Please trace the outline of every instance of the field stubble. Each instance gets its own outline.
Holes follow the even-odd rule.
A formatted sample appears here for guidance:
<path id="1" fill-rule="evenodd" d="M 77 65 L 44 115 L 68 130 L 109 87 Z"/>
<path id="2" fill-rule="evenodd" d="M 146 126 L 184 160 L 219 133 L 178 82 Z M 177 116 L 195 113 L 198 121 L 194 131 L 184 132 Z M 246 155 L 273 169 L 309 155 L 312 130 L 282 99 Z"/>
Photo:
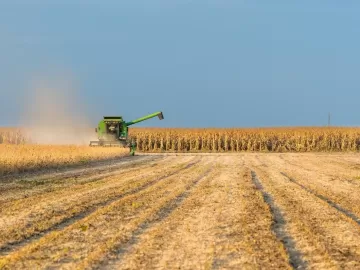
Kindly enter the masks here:
<path id="1" fill-rule="evenodd" d="M 301 251 L 304 259 L 312 269 L 358 269 L 360 265 L 359 225 L 346 214 L 328 202 L 326 195 L 320 196 L 316 195 L 324 193 L 325 188 L 320 188 L 323 180 L 319 176 L 319 174 L 304 174 L 304 167 L 311 172 L 311 168 L 307 166 L 309 159 L 317 163 L 313 169 L 323 168 L 323 171 L 326 175 L 326 167 L 331 159 L 331 155 L 320 155 L 313 154 L 305 156 L 297 155 L 284 155 L 280 158 L 274 155 L 268 156 L 263 156 L 260 161 L 255 161 L 249 158 L 249 164 L 256 164 L 256 171 L 262 181 L 265 190 L 271 194 L 278 206 L 283 211 L 287 224 L 286 228 L 288 233 L 292 236 L 296 244 L 296 248 Z M 341 208 L 347 211 L 351 211 L 352 207 L 341 199 L 342 190 L 336 188 L 341 186 L 341 182 L 345 185 L 350 178 L 350 173 L 346 171 L 346 167 L 338 167 L 338 177 L 337 184 L 333 183 L 329 190 L 328 194 L 331 195 L 332 201 L 336 202 Z M 302 175 L 299 179 L 303 186 L 290 180 L 289 177 L 281 173 L 288 170 L 290 176 L 297 175 Z M 352 190 L 348 193 L 355 197 L 359 197 L 360 193 L 359 187 L 353 186 Z M 296 158 L 296 166 L 289 164 Z M 358 200 L 354 200 L 354 205 Z M 312 192 L 309 192 L 311 186 Z"/>
<path id="2" fill-rule="evenodd" d="M 98 170 L 82 175 L 64 175 L 40 180 L 24 181 L 15 176 L 6 180 L 2 185 L 0 200 L 3 206 L 0 210 L 0 269 L 23 268 L 73 268 L 84 269 L 93 268 L 142 269 L 161 268 L 206 269 L 252 269 L 257 268 L 290 269 L 294 266 L 291 248 L 297 251 L 298 261 L 310 269 L 355 269 L 360 267 L 360 239 L 359 224 L 345 213 L 351 213 L 355 218 L 360 216 L 359 204 L 360 186 L 358 182 L 360 174 L 360 159 L 356 153 L 304 153 L 300 154 L 254 153 L 241 153 L 234 155 L 200 155 L 136 157 L 132 166 L 114 167 L 112 171 Z M 281 230 L 287 238 L 277 233 L 275 229 L 279 219 L 274 213 L 275 205 L 281 216 Z M 251 172 L 255 173 L 261 183 L 261 190 L 254 184 Z M 341 211 L 328 202 L 330 201 L 348 212 Z M 271 201 L 265 199 L 264 194 L 271 196 Z M 288 247 L 287 239 L 294 241 Z"/>
<path id="3" fill-rule="evenodd" d="M 0 144 L 0 177 L 5 175 L 12 174 L 34 171 L 42 169 L 57 169 L 62 167 L 85 164 L 95 161 L 114 159 L 128 155 L 130 149 L 124 148 L 109 147 L 107 148 L 97 147 L 80 146 L 70 145 L 22 145 Z"/>

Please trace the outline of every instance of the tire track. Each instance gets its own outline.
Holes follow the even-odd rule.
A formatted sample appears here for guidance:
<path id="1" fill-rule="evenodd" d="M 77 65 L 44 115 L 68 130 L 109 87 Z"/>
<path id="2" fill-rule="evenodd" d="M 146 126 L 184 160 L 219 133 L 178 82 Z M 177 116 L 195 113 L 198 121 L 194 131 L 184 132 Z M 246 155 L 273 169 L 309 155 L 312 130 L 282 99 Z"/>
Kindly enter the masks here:
<path id="1" fill-rule="evenodd" d="M 282 172 L 279 172 L 284 176 L 291 182 L 295 184 L 305 191 L 311 194 L 325 202 L 330 206 L 340 212 L 354 221 L 359 225 L 360 225 L 360 218 L 350 211 L 344 208 L 338 204 L 326 197 L 322 195 L 317 193 L 313 190 L 305 186 L 298 182 L 293 178 L 288 176 L 286 173 Z"/>
<path id="2" fill-rule="evenodd" d="M 105 264 L 106 268 L 111 268 L 116 265 L 120 263 L 123 257 L 129 252 L 131 248 L 139 242 L 141 236 L 148 230 L 152 227 L 164 220 L 176 209 L 188 198 L 192 191 L 198 184 L 201 180 L 205 178 L 212 172 L 213 168 L 212 163 L 207 170 L 195 179 L 192 181 L 191 185 L 187 186 L 186 189 L 177 196 L 171 200 L 155 214 L 155 217 L 140 224 L 137 229 L 133 231 L 128 242 L 124 245 L 119 247 L 111 253 L 116 257 L 115 259 L 107 260 Z M 104 260 L 98 264 L 98 268 L 104 262 Z M 101 268 L 104 266 L 103 264 Z"/>
<path id="3" fill-rule="evenodd" d="M 117 168 L 134 164 L 139 165 L 143 164 L 143 162 L 155 161 L 158 157 L 144 157 L 138 156 L 132 157 L 124 156 L 102 161 L 96 161 L 81 165 L 72 166 L 56 168 L 43 169 L 31 172 L 18 173 L 0 176 L 0 180 L 4 183 L 10 183 L 16 181 L 20 179 L 51 179 L 62 179 L 72 177 L 78 175 L 88 175 L 93 173 L 97 171 L 107 171 L 113 168 L 117 169 Z"/>
<path id="4" fill-rule="evenodd" d="M 312 173 L 315 173 L 330 177 L 339 177 L 336 173 L 332 172 L 327 172 L 326 170 L 322 169 L 317 166 L 315 167 L 312 163 L 312 167 L 310 168 L 307 166 L 303 164 L 302 166 L 297 163 L 296 164 L 296 160 L 290 161 L 292 160 L 285 159 L 283 155 L 280 156 L 280 158 L 283 162 L 288 164 L 289 165 L 300 169 L 301 170 Z M 326 158 L 328 163 L 336 164 L 336 168 L 339 170 L 340 168 L 344 168 L 344 166 L 347 166 L 349 170 L 354 169 L 354 165 L 350 166 L 345 160 L 345 162 L 341 160 L 337 160 L 330 156 L 326 156 L 323 158 Z M 343 179 L 344 177 L 343 175 L 340 180 L 345 181 L 348 183 L 357 187 L 359 187 L 360 183 L 351 179 Z M 359 163 L 353 162 L 351 163 L 353 164 L 357 164 Z"/>
<path id="5" fill-rule="evenodd" d="M 95 181 L 91 181 L 80 183 L 74 183 L 70 186 L 57 188 L 55 185 L 52 191 L 28 197 L 4 204 L 0 211 L 0 254 L 1 249 L 4 245 L 17 242 L 27 238 L 32 235 L 40 233 L 64 220 L 72 217 L 78 213 L 81 213 L 105 201 L 115 197 L 124 192 L 136 188 L 145 183 L 168 172 L 174 171 L 176 167 L 170 166 L 162 173 L 163 168 L 174 161 L 170 159 L 165 162 L 157 163 L 150 163 L 150 165 L 140 168 L 139 172 L 132 170 L 125 170 L 125 172 L 120 174 L 121 170 L 117 170 L 117 177 L 112 178 L 108 176 L 92 184 Z M 197 159 L 185 159 L 175 163 L 180 168 Z M 9 223 L 7 217 L 10 217 Z M 18 219 L 20 223 L 15 222 Z M 151 175 L 147 176 L 150 171 Z M 99 177 L 96 175 L 91 177 Z"/>
<path id="6" fill-rule="evenodd" d="M 338 171 L 334 172 L 336 171 L 329 172 L 325 170 L 318 167 L 312 168 L 311 169 L 307 168 L 306 164 L 301 166 L 296 163 L 291 162 L 283 157 L 283 161 L 294 167 L 296 167 L 302 170 L 309 172 L 320 174 L 325 176 L 334 178 L 339 177 L 341 180 L 346 182 L 358 188 L 360 187 L 360 182 L 356 180 L 352 179 L 347 179 L 350 177 L 348 176 L 340 176 L 336 173 L 340 170 L 346 168 L 346 170 L 353 171 L 357 171 L 360 169 L 357 167 L 358 163 L 356 162 L 338 160 L 334 160 L 333 157 L 325 157 L 329 160 L 327 161 L 328 165 L 331 161 L 332 164 L 336 164 L 336 168 L 334 165 L 333 167 Z M 351 163 L 352 165 L 348 164 Z"/>
<path id="7" fill-rule="evenodd" d="M 7 192 L 4 196 L 0 194 L 0 205 L 3 204 L 4 208 L 0 210 L 0 217 L 8 207 L 12 207 L 14 205 L 24 205 L 25 209 L 29 205 L 34 206 L 38 199 L 43 200 L 47 199 L 51 202 L 51 198 L 55 198 L 57 202 L 61 197 L 54 197 L 59 193 L 69 191 L 72 195 L 76 189 L 76 194 L 79 194 L 84 191 L 91 191 L 90 185 L 95 190 L 97 185 L 103 185 L 107 183 L 114 182 L 111 177 L 121 175 L 122 179 L 128 177 L 134 179 L 142 176 L 135 173 L 138 171 L 143 171 L 147 170 L 160 169 L 170 161 L 162 161 L 160 162 L 151 162 L 147 164 L 134 164 L 134 167 L 130 164 L 123 167 L 117 167 L 109 172 L 102 172 L 97 175 L 98 171 L 94 171 L 88 176 L 88 174 L 68 177 L 64 177 L 64 179 L 58 180 L 50 180 L 39 188 L 36 184 L 29 187 L 21 187 L 15 191 L 11 192 Z M 179 162 L 179 165 L 183 165 L 193 160 Z M 33 180 L 36 182 L 36 179 L 26 180 L 30 185 Z M 95 186 L 91 184 L 95 182 Z"/>
<path id="8" fill-rule="evenodd" d="M 59 178 L 44 180 L 39 179 L 35 180 L 36 179 L 25 180 L 30 182 L 28 185 L 19 186 L 10 188 L 5 190 L 7 195 L 11 194 L 10 197 L 5 195 L 3 199 L 0 199 L 0 204 L 5 204 L 11 203 L 15 201 L 29 198 L 40 195 L 51 194 L 55 190 L 57 191 L 69 188 L 73 186 L 79 186 L 89 184 L 95 182 L 118 175 L 119 173 L 124 174 L 128 174 L 133 172 L 137 170 L 141 170 L 150 167 L 160 166 L 160 164 L 148 165 L 148 166 L 141 164 L 134 164 L 138 165 L 133 168 L 129 168 L 124 166 L 124 168 L 118 167 L 113 169 L 109 172 L 105 172 L 101 171 L 100 174 L 92 175 L 88 173 L 84 174 L 77 174 L 69 176 L 63 176 Z M 32 188 L 38 181 L 42 187 L 34 190 Z M 66 182 L 65 180 L 71 180 Z M 1 191 L 0 194 L 1 197 Z"/>
<path id="9" fill-rule="evenodd" d="M 145 158 L 133 161 L 122 160 L 119 164 L 111 165 L 113 164 L 105 164 L 97 166 L 93 168 L 85 168 L 56 173 L 53 175 L 48 174 L 36 176 L 19 176 L 11 180 L 3 183 L 8 186 L 3 186 L 0 190 L 0 194 L 3 198 L 0 199 L 0 203 L 7 203 L 16 200 L 30 197 L 36 195 L 50 193 L 55 187 L 59 189 L 66 188 L 74 184 L 85 184 L 97 181 L 107 177 L 110 177 L 119 173 L 119 172 L 126 173 L 139 169 L 143 169 L 149 166 L 153 162 L 164 160 L 165 159 L 159 158 L 143 159 Z M 11 199 L 5 196 L 11 192 Z M 31 190 L 34 186 L 39 187 L 37 190 Z M 14 192 L 19 194 L 14 197 Z M 49 186 L 51 186 L 51 190 L 49 192 Z M 66 180 L 73 180 L 71 181 L 65 181 Z M 143 163 L 145 162 L 152 162 L 148 163 Z"/>
<path id="10" fill-rule="evenodd" d="M 244 159 L 240 158 L 232 159 L 220 159 L 210 176 L 201 181 L 188 197 L 169 217 L 147 231 L 136 245 L 130 248 L 130 252 L 115 266 L 109 266 L 109 268 L 128 269 L 249 269 L 256 268 L 271 269 L 289 269 L 288 258 L 280 243 L 270 229 L 272 218 L 267 206 L 254 188 L 251 178 L 250 171 L 246 168 Z"/>
<path id="11" fill-rule="evenodd" d="M 255 158 L 258 162 L 260 165 L 257 166 L 268 168 L 267 167 L 269 166 L 266 164 L 262 161 L 261 161 L 259 156 L 257 155 L 256 154 Z"/>
<path id="12" fill-rule="evenodd" d="M 262 194 L 264 200 L 268 205 L 270 209 L 273 219 L 272 229 L 275 234 L 277 238 L 283 245 L 288 255 L 289 259 L 289 264 L 295 269 L 306 269 L 307 263 L 302 257 L 301 252 L 296 249 L 294 239 L 286 231 L 286 221 L 282 213 L 280 208 L 275 204 L 273 199 L 271 195 L 265 191 L 261 182 L 254 171 L 251 171 L 252 180 L 255 186 Z"/>
<path id="13" fill-rule="evenodd" d="M 55 231 L 59 231 L 65 228 L 90 215 L 98 210 L 99 208 L 108 206 L 114 202 L 122 199 L 128 196 L 133 195 L 146 189 L 152 186 L 161 181 L 177 174 L 185 170 L 187 170 L 195 166 L 203 160 L 201 158 L 196 161 L 191 162 L 184 167 L 172 172 L 157 178 L 127 192 L 123 193 L 118 196 L 109 199 L 100 203 L 94 205 L 90 208 L 86 210 L 76 214 L 73 216 L 65 219 L 60 222 L 55 224 L 49 228 L 38 233 L 32 235 L 19 241 L 9 243 L 0 247 L 0 256 L 4 256 L 8 255 L 13 252 L 15 252 L 21 248 L 36 241 L 45 236 Z"/>

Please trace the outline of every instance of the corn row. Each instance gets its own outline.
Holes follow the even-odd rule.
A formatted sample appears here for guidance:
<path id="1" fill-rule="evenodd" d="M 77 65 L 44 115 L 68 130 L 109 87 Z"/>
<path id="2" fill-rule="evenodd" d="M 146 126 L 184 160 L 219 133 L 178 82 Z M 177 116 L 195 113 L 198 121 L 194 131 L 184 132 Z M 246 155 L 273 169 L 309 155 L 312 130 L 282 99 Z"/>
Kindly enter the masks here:
<path id="1" fill-rule="evenodd" d="M 240 129 L 178 129 L 132 128 L 130 134 L 136 141 L 138 150 L 145 152 L 163 152 L 167 151 L 174 152 L 317 152 L 321 151 L 325 152 L 334 151 L 356 151 L 360 150 L 360 128 L 306 128 Z"/>
<path id="2" fill-rule="evenodd" d="M 28 140 L 26 136 L 21 130 L 13 129 L 3 129 L 5 130 L 0 130 L 0 144 L 25 144 Z"/>
<path id="3" fill-rule="evenodd" d="M 130 136 L 136 140 L 138 150 L 145 152 L 317 152 L 321 151 L 326 152 L 334 151 L 338 152 L 345 151 L 360 151 L 360 128 L 347 128 L 335 127 L 329 128 L 313 127 L 306 127 L 302 128 L 265 128 L 243 129 L 188 129 L 174 128 L 170 129 L 148 128 L 130 128 Z M 21 130 L 13 129 L 0 129 L 0 144 L 21 144 L 30 143 L 25 134 Z"/>

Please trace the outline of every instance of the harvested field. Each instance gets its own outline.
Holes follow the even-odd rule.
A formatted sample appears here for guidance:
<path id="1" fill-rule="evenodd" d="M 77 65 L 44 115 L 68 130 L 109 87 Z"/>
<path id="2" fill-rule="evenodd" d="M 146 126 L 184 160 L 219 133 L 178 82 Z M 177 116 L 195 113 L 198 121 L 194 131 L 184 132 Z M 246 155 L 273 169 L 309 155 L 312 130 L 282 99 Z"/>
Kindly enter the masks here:
<path id="1" fill-rule="evenodd" d="M 57 172 L 40 173 L 27 176 L 19 175 L 0 179 L 0 269 L 37 269 L 70 268 L 87 269 L 272 269 L 360 269 L 360 158 L 357 154 L 295 153 L 236 153 L 224 154 L 142 155 L 100 163 L 92 168 L 75 168 Z"/>
<path id="2" fill-rule="evenodd" d="M 108 148 L 80 146 L 68 145 L 70 146 L 33 145 L 24 145 L 0 144 L 0 176 L 17 173 L 48 169 L 61 168 L 65 166 L 71 166 L 90 163 L 92 161 L 98 161 L 112 159 L 122 157 L 129 154 L 129 149 L 125 148 Z"/>

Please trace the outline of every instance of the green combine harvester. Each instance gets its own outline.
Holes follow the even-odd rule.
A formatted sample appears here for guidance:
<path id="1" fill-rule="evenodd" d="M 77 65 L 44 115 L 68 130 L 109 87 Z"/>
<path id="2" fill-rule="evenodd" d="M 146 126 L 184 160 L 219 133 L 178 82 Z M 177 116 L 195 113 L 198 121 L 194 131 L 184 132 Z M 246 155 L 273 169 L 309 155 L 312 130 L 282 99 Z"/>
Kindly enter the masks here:
<path id="1" fill-rule="evenodd" d="M 130 155 L 134 155 L 136 148 L 136 142 L 128 137 L 128 127 L 134 124 L 153 118 L 157 116 L 160 120 L 164 119 L 162 112 L 157 112 L 137 119 L 129 122 L 125 122 L 121 116 L 105 116 L 104 119 L 99 122 L 98 126 L 95 130 L 98 135 L 98 141 L 90 141 L 90 146 L 111 146 L 130 147 Z"/>

